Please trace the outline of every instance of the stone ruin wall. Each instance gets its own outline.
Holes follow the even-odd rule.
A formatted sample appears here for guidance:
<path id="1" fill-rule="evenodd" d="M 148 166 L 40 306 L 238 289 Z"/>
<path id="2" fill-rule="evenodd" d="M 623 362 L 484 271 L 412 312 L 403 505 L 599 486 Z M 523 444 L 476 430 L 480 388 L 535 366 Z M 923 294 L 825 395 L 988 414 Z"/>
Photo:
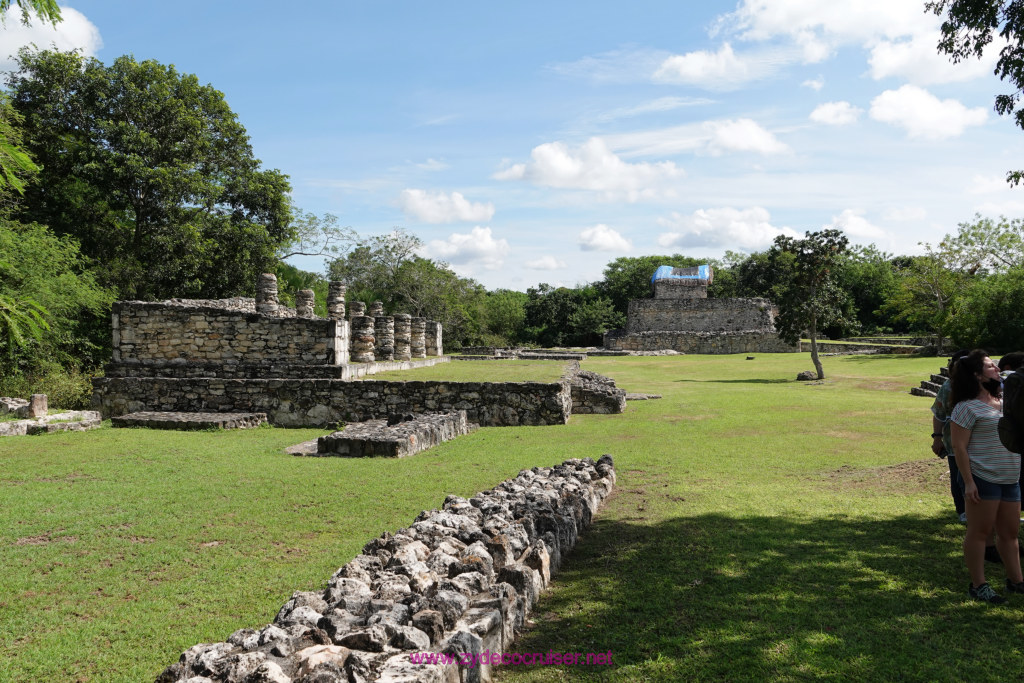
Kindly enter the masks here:
<path id="1" fill-rule="evenodd" d="M 260 629 L 240 628 L 224 642 L 195 644 L 158 676 L 155 683 L 351 683 L 431 683 L 493 680 L 492 661 L 484 654 L 512 652 L 515 638 L 523 632 L 529 614 L 615 484 L 616 478 L 612 456 L 606 455 L 595 463 L 591 458 L 571 459 L 553 467 L 536 467 L 469 499 L 448 495 L 441 510 L 422 511 L 409 527 L 372 539 L 355 558 L 337 570 L 322 590 L 294 592 L 270 624 Z M 476 654 L 479 662 L 427 664 L 413 663 L 410 653 Z"/>
<path id="2" fill-rule="evenodd" d="M 730 332 L 753 331 L 767 332 L 774 331 L 774 315 L 770 301 L 762 298 L 738 299 L 643 299 L 629 301 L 627 331 L 631 333 L 672 331 L 687 332 Z"/>
<path id="3" fill-rule="evenodd" d="M 314 318 L 283 317 L 210 306 L 194 306 L 168 302 L 119 301 L 113 304 L 112 315 L 114 363 L 153 365 L 180 363 L 272 365 L 277 364 L 306 365 L 337 365 L 346 362 L 347 327 L 344 321 Z"/>
<path id="4" fill-rule="evenodd" d="M 107 377 L 94 379 L 93 406 L 107 418 L 140 411 L 191 412 L 265 412 L 273 425 L 288 427 L 325 427 L 341 421 L 358 422 L 400 414 L 465 410 L 469 420 L 483 426 L 513 426 L 565 424 L 573 410 L 570 383 L 508 382 L 483 383 L 430 381 L 391 382 L 379 380 L 348 381 L 332 379 L 245 379 L 136 377 Z"/>

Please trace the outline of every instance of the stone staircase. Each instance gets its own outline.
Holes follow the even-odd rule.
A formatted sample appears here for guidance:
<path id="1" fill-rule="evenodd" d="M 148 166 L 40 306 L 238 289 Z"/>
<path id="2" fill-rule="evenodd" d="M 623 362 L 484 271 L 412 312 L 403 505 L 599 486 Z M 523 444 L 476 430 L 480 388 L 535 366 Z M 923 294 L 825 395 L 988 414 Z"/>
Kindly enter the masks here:
<path id="1" fill-rule="evenodd" d="M 918 396 L 929 397 L 934 398 L 942 384 L 948 379 L 948 367 L 941 367 L 939 374 L 932 374 L 929 379 L 921 382 L 919 387 L 914 387 L 910 389 L 911 395 Z"/>

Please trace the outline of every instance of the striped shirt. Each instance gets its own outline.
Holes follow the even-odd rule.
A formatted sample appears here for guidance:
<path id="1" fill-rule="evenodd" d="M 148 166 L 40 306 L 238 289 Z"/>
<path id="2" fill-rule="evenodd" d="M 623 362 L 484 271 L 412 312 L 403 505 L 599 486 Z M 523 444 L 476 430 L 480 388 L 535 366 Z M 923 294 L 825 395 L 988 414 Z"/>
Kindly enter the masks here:
<path id="1" fill-rule="evenodd" d="M 997 425 L 1002 413 L 1001 408 L 995 408 L 977 399 L 959 402 L 954 408 L 951 417 L 953 423 L 971 431 L 970 439 L 967 447 L 972 475 L 994 484 L 1009 484 L 1017 482 L 1020 474 L 1020 455 L 1012 453 L 1003 446 L 999 438 Z"/>

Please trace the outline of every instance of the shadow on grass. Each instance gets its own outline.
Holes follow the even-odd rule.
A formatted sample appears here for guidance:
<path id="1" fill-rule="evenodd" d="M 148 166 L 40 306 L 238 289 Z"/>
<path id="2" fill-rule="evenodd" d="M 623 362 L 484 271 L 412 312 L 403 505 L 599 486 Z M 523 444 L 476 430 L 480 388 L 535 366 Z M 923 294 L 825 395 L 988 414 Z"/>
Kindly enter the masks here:
<path id="1" fill-rule="evenodd" d="M 514 647 L 518 652 L 613 652 L 614 667 L 520 667 L 502 672 L 501 681 L 552 680 L 989 680 L 1018 678 L 1024 665 L 1020 657 L 1024 596 L 1001 608 L 971 602 L 966 598 L 967 575 L 959 552 L 960 527 L 936 518 L 910 516 L 876 520 L 858 518 L 806 519 L 709 515 L 674 519 L 655 525 L 599 520 L 577 547 L 534 614 L 535 624 Z M 1002 587 L 1001 568 L 988 565 L 991 584 Z"/>

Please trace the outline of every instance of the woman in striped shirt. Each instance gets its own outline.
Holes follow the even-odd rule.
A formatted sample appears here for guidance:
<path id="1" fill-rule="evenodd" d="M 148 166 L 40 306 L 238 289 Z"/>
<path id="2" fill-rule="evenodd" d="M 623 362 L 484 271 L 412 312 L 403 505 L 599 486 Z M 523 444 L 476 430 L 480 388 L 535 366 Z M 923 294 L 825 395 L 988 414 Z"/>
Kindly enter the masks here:
<path id="1" fill-rule="evenodd" d="M 1008 592 L 1024 594 L 1024 578 L 1021 573 L 1017 539 L 1021 507 L 1021 492 L 1018 483 L 1021 464 L 1020 455 L 1005 450 L 998 436 L 997 423 L 1002 414 L 1000 373 L 997 366 L 984 351 L 977 349 L 955 363 L 951 373 L 951 383 L 953 408 L 951 416 L 951 440 L 966 503 L 967 527 L 963 545 L 966 564 L 971 576 L 969 594 L 972 598 L 995 604 L 1003 604 L 1007 600 L 996 593 L 986 581 L 984 571 L 984 554 L 986 540 L 992 531 L 996 532 L 998 549 L 1007 574 L 1006 587 Z"/>

